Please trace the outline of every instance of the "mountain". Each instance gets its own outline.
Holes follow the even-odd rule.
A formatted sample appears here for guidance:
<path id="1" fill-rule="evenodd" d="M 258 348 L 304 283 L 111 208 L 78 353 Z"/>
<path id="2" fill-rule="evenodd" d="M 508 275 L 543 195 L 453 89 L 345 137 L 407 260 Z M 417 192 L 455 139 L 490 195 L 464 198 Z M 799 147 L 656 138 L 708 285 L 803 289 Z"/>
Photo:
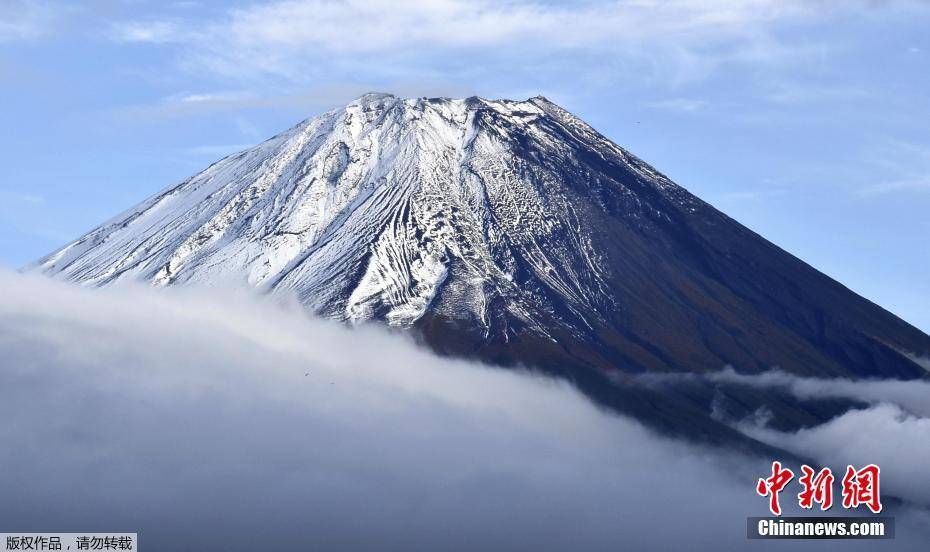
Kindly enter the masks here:
<path id="1" fill-rule="evenodd" d="M 86 285 L 101 286 L 124 280 L 141 280 L 156 285 L 248 285 L 273 294 L 292 294 L 317 314 L 352 323 L 376 320 L 411 330 L 435 351 L 502 364 L 532 366 L 569 378 L 598 401 L 675 431 L 715 434 L 718 429 L 705 413 L 717 388 L 658 393 L 629 386 L 639 372 L 712 372 L 728 365 L 744 373 L 778 368 L 801 375 L 916 378 L 928 376 L 916 359 L 930 352 L 930 337 L 760 237 L 679 186 L 560 107 L 540 96 L 524 101 L 443 98 L 401 99 L 385 94 L 366 94 L 348 105 L 303 122 L 257 146 L 225 158 L 200 173 L 155 195 L 32 265 L 31 269 Z M 779 402 L 774 409 L 799 425 L 829 416 L 832 408 Z M 737 389 L 728 395 L 747 409 L 772 399 Z"/>

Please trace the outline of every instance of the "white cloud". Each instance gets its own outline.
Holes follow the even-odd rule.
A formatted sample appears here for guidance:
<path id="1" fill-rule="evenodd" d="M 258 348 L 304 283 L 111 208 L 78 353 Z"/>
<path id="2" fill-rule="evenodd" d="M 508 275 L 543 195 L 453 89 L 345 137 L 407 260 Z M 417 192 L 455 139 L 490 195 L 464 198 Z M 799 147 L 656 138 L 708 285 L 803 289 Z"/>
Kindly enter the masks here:
<path id="1" fill-rule="evenodd" d="M 786 389 L 795 396 L 802 399 L 835 398 L 848 398 L 871 404 L 892 403 L 898 405 L 915 414 L 925 417 L 930 417 L 930 381 L 882 380 L 854 380 L 842 378 L 803 378 L 777 370 L 752 375 L 736 373 L 731 367 L 718 372 L 704 376 L 711 381 L 746 385 L 764 388 L 777 387 Z"/>
<path id="2" fill-rule="evenodd" d="M 927 370 L 930 373 L 930 356 L 919 355 L 905 351 L 901 354 L 903 354 L 915 363 Z"/>
<path id="3" fill-rule="evenodd" d="M 166 21 L 126 21 L 112 25 L 110 31 L 110 38 L 119 42 L 140 43 L 164 43 L 175 42 L 190 39 L 191 35 L 181 29 L 177 23 Z"/>
<path id="4" fill-rule="evenodd" d="M 245 137 L 256 142 L 265 137 L 265 133 L 249 120 L 242 116 L 238 116 L 233 119 L 240 133 Z"/>
<path id="5" fill-rule="evenodd" d="M 646 104 L 649 108 L 664 110 L 684 112 L 694 112 L 705 108 L 709 104 L 705 100 L 686 98 L 672 98 L 674 99 L 661 100 L 650 102 Z"/>
<path id="6" fill-rule="evenodd" d="M 370 84 L 333 84 L 307 87 L 300 87 L 298 91 L 258 94 L 245 90 L 237 90 L 193 93 L 183 92 L 172 94 L 154 103 L 124 106 L 110 110 L 109 114 L 125 120 L 157 120 L 205 114 L 223 110 L 232 111 L 260 108 L 298 108 L 306 113 L 314 113 L 344 105 L 348 100 L 379 88 Z M 474 94 L 473 89 L 452 85 L 439 85 L 422 82 L 395 82 L 386 88 L 401 96 L 414 96 L 421 95 L 465 97 Z M 254 133 L 237 122 L 244 135 L 257 140 L 263 137 L 265 133 Z"/>
<path id="7" fill-rule="evenodd" d="M 369 73 L 377 69 L 389 75 L 407 71 L 417 64 L 410 59 L 447 55 L 447 64 L 459 59 L 471 59 L 466 52 L 479 50 L 490 56 L 515 55 L 523 60 L 552 62 L 552 54 L 567 49 L 613 55 L 642 67 L 672 66 L 670 80 L 697 78 L 730 59 L 756 63 L 789 57 L 806 52 L 801 46 L 774 40 L 769 27 L 782 21 L 802 21 L 831 12 L 817 3 L 778 0 L 714 1 L 676 0 L 665 2 L 634 0 L 558 3 L 524 0 L 509 2 L 446 0 L 395 2 L 384 0 L 286 0 L 231 9 L 223 16 L 207 24 L 189 22 L 180 26 L 174 21 L 121 22 L 115 36 L 124 40 L 159 42 L 174 41 L 188 45 L 187 65 L 232 76 L 275 74 L 304 81 L 313 79 L 321 59 L 346 69 L 363 63 Z M 669 62 L 657 65 L 657 58 Z"/>
<path id="8" fill-rule="evenodd" d="M 895 193 L 917 193 L 930 191 L 930 179 L 927 175 L 930 171 L 930 144 L 891 139 L 885 139 L 872 147 L 864 153 L 865 159 L 882 173 L 888 175 L 888 179 L 877 183 L 862 187 L 856 190 L 856 195 L 864 198 Z"/>
<path id="9" fill-rule="evenodd" d="M 217 145 L 204 145 L 191 147 L 184 150 L 188 154 L 196 156 L 207 156 L 212 158 L 216 158 L 232 154 L 247 149 L 254 144 L 219 144 Z"/>
<path id="10" fill-rule="evenodd" d="M 858 189 L 856 194 L 866 197 L 898 192 L 906 192 L 910 191 L 917 192 L 930 192 L 930 178 L 911 178 L 907 179 L 891 180 Z"/>
<path id="11" fill-rule="evenodd" d="M 881 404 L 868 409 L 852 411 L 821 425 L 792 432 L 781 432 L 766 428 L 752 422 L 742 423 L 739 428 L 746 434 L 763 441 L 808 457 L 815 458 L 825 466 L 830 466 L 841 475 L 847 464 L 859 467 L 874 463 L 880 466 L 883 492 L 930 507 L 930 480 L 927 476 L 927 460 L 930 456 L 930 419 L 909 414 L 892 404 Z"/>
<path id="12" fill-rule="evenodd" d="M 247 91 L 214 91 L 216 92 L 194 93 L 185 93 L 169 96 L 165 101 L 173 102 L 190 103 L 213 102 L 237 102 L 253 98 L 253 94 Z"/>
<path id="13" fill-rule="evenodd" d="M 55 19 L 53 10 L 47 3 L 34 0 L 6 0 L 0 4 L 0 41 L 29 40 L 47 35 Z"/>
<path id="14" fill-rule="evenodd" d="M 90 290 L 4 272 L 0 276 L 0 387 L 4 395 L 0 410 L 0 514 L 8 526 L 74 528 L 105 526 L 141 531 L 149 547 L 242 550 L 300 544 L 326 549 L 441 549 L 610 550 L 618 546 L 640 550 L 745 548 L 745 516 L 764 514 L 767 506 L 751 490 L 768 463 L 659 438 L 632 421 L 602 412 L 564 382 L 432 356 L 399 337 L 373 328 L 350 329 L 306 318 L 297 307 L 261 304 L 236 296 L 130 288 Z M 919 550 L 928 535 L 899 515 L 897 545 Z M 823 542 L 800 546 L 823 551 Z"/>
<path id="15" fill-rule="evenodd" d="M 33 204 L 44 204 L 46 200 L 43 196 L 32 193 L 24 193 L 16 191 L 0 189 L 0 200 L 7 202 L 11 202 Z"/>
<path id="16" fill-rule="evenodd" d="M 867 404 L 868 408 L 850 410 L 822 424 L 793 431 L 781 431 L 769 427 L 774 418 L 770 409 L 763 407 L 744 419 L 729 421 L 735 428 L 752 438 L 817 462 L 820 467 L 829 467 L 841 477 L 847 465 L 860 467 L 873 463 L 881 467 L 882 495 L 891 496 L 919 505 L 924 524 L 930 519 L 930 480 L 926 476 L 927 460 L 930 456 L 930 380 L 905 381 L 901 380 L 853 380 L 842 378 L 814 378 L 800 377 L 778 370 L 757 374 L 741 374 L 727 368 L 721 371 L 705 374 L 658 374 L 641 376 L 641 381 L 649 385 L 706 380 L 714 383 L 743 385 L 766 389 L 783 389 L 795 397 L 806 401 L 841 398 L 850 399 Z M 716 412 L 726 398 L 718 392 L 713 407 Z M 718 414 L 717 419 L 726 421 L 724 416 Z"/>
<path id="17" fill-rule="evenodd" d="M 827 85 L 808 82 L 796 82 L 785 80 L 781 80 L 771 84 L 766 95 L 769 100 L 776 103 L 788 104 L 824 102 L 847 102 L 870 99 L 871 95 L 867 89 L 860 86 L 847 86 Z"/>
<path id="18" fill-rule="evenodd" d="M 303 540 L 324 549 L 599 548 L 619 539 L 645 549 L 653 537 L 642 530 L 657 511 L 670 511 L 695 524 L 693 539 L 707 545 L 722 534 L 692 521 L 705 515 L 689 496 L 705 486 L 730 498 L 728 520 L 739 527 L 741 517 L 765 508 L 727 474 L 716 456 L 653 436 L 637 424 L 602 413 L 565 383 L 433 357 L 404 340 L 373 329 L 350 330 L 305 318 L 299 311 L 253 304 L 241 298 L 162 294 L 146 290 L 87 290 L 3 273 L 0 306 L 0 389 L 0 441 L 17 444 L 0 448 L 0 493 L 15 510 L 0 507 L 5 523 L 18 526 L 122 526 L 142 529 L 150 547 L 161 549 L 172 539 L 215 539 L 254 550 L 254 535 L 269 535 L 265 545 Z M 738 532 L 721 537 L 739 543 L 745 536 Z M 85 506 L 78 510 L 70 505 L 79 498 Z"/>
<path id="19" fill-rule="evenodd" d="M 772 199 L 784 195 L 788 193 L 788 189 L 783 187 L 770 187 L 762 189 L 747 189 L 716 194 L 707 199 L 714 204 L 724 204 L 740 202 L 754 202 Z"/>

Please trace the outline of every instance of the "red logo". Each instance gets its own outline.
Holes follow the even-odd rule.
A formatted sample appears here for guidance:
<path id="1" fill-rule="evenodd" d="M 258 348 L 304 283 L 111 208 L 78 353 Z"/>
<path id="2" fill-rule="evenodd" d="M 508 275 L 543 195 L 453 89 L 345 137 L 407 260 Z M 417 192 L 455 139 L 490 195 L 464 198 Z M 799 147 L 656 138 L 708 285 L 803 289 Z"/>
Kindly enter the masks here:
<path id="1" fill-rule="evenodd" d="M 782 468 L 780 462 L 774 461 L 772 465 L 772 475 L 768 478 L 758 480 L 756 491 L 761 496 L 769 496 L 770 500 L 769 508 L 772 513 L 777 516 L 781 515 L 781 510 L 778 495 L 794 476 L 793 472 L 787 468 Z"/>
<path id="2" fill-rule="evenodd" d="M 799 504 L 802 508 L 811 509 L 814 503 L 820 503 L 820 510 L 827 510 L 831 508 L 833 504 L 833 487 L 834 477 L 830 468 L 825 468 L 815 475 L 814 469 L 806 465 L 802 465 L 802 470 L 804 475 L 799 478 L 799 483 L 803 484 L 804 490 L 798 494 Z"/>
<path id="3" fill-rule="evenodd" d="M 843 502 L 844 508 L 855 508 L 862 504 L 866 505 L 873 513 L 879 513 L 882 509 L 879 486 L 880 468 L 874 464 L 870 464 L 857 471 L 851 466 L 847 466 L 847 470 L 842 482 Z"/>
<path id="4" fill-rule="evenodd" d="M 853 466 L 848 466 L 842 481 L 842 506 L 850 510 L 865 504 L 873 513 L 880 513 L 882 509 L 879 484 L 880 470 L 876 464 L 870 464 L 857 471 Z M 829 510 L 833 504 L 833 485 L 835 478 L 830 468 L 824 468 L 817 472 L 809 466 L 801 465 L 802 474 L 797 481 L 802 487 L 802 491 L 797 495 L 799 507 L 811 510 L 815 504 L 820 504 L 820 510 Z M 794 472 L 775 460 L 772 464 L 772 471 L 770 477 L 758 479 L 756 490 L 758 495 L 769 498 L 769 508 L 773 515 L 781 516 L 781 509 L 779 495 L 794 477 Z"/>

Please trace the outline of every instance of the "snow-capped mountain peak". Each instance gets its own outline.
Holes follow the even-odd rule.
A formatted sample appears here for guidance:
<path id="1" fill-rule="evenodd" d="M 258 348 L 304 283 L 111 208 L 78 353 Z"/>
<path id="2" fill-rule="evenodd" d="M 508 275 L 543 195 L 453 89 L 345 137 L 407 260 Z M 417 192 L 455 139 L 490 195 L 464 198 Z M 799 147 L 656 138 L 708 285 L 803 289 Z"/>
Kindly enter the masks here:
<path id="1" fill-rule="evenodd" d="M 524 362 L 561 370 L 579 366 L 609 371 L 715 370 L 727 364 L 749 371 L 777 366 L 800 373 L 922 375 L 925 371 L 899 351 L 930 352 L 930 338 L 724 216 L 603 136 L 575 116 L 540 96 L 522 101 L 479 99 L 404 98 L 370 92 L 342 107 L 307 120 L 257 146 L 222 159 L 200 173 L 153 196 L 36 263 L 34 269 L 84 284 L 100 286 L 123 280 L 142 280 L 157 286 L 189 284 L 251 286 L 272 294 L 292 294 L 315 313 L 345 321 L 379 320 L 402 327 L 414 326 L 434 348 L 505 362 Z"/>
<path id="2" fill-rule="evenodd" d="M 541 96 L 524 101 L 432 98 L 399 99 L 390 94 L 368 93 L 340 108 L 303 122 L 264 143 L 221 160 L 190 179 L 169 188 L 38 262 L 40 270 L 87 284 L 102 285 L 123 279 L 146 280 L 156 285 L 245 283 L 273 292 L 295 293 L 314 311 L 347 320 L 384 319 L 393 324 L 410 324 L 422 316 L 430 305 L 443 313 L 490 327 L 489 304 L 502 300 L 508 313 L 532 326 L 539 310 L 551 310 L 544 296 L 520 279 L 530 276 L 577 307 L 580 320 L 608 304 L 599 287 L 605 275 L 587 230 L 555 175 L 532 171 L 514 148 L 517 134 L 565 150 L 540 119 L 571 132 L 594 132 Z M 551 247 L 555 236 L 571 240 L 571 248 Z"/>

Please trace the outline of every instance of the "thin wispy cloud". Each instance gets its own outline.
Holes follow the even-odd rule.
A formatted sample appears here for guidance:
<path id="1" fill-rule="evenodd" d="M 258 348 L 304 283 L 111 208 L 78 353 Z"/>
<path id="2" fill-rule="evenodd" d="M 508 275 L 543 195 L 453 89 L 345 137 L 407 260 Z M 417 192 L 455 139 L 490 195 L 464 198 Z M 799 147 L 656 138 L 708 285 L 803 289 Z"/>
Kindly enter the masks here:
<path id="1" fill-rule="evenodd" d="M 587 3 L 559 4 L 529 1 L 498 3 L 481 0 L 472 3 L 458 0 L 404 2 L 372 1 L 288 0 L 229 10 L 224 20 L 216 22 L 208 34 L 226 31 L 230 33 L 230 42 L 259 48 L 270 45 L 298 47 L 306 46 L 341 52 L 376 51 L 393 48 L 413 48 L 425 44 L 443 46 L 493 45 L 528 38 L 538 40 L 554 29 L 560 31 L 547 37 L 561 44 L 596 44 L 610 37 L 626 40 L 625 35 L 632 33 L 637 37 L 645 37 L 655 32 L 682 33 L 729 29 L 757 23 L 810 14 L 812 10 L 802 2 L 780 2 L 769 0 L 696 2 L 688 0 L 665 2 L 622 1 L 598 4 Z M 129 31 L 119 39 L 144 41 L 161 34 L 165 39 L 184 40 L 197 35 L 178 33 L 175 23 L 163 21 L 128 22 L 122 24 Z"/>
<path id="2" fill-rule="evenodd" d="M 759 374 L 741 374 L 729 367 L 721 371 L 700 376 L 674 376 L 678 377 L 704 377 L 713 382 L 732 383 L 763 388 L 782 388 L 790 391 L 792 395 L 802 399 L 818 399 L 841 398 L 852 399 L 872 404 L 893 403 L 913 413 L 930 418 L 930 381 L 877 380 L 873 381 L 841 378 L 809 378 L 799 377 L 780 370 L 774 370 Z M 901 353 L 913 359 L 922 358 L 917 353 Z"/>
<path id="3" fill-rule="evenodd" d="M 157 44 L 182 41 L 192 39 L 194 36 L 183 30 L 181 25 L 168 21 L 128 21 L 112 25 L 109 34 L 110 38 L 119 42 L 142 43 L 150 43 Z"/>
<path id="4" fill-rule="evenodd" d="M 200 157 L 201 156 L 208 157 L 212 159 L 223 157 L 230 154 L 244 150 L 255 144 L 233 144 L 225 145 L 221 144 L 219 145 L 204 145 L 191 147 L 184 150 L 187 154 Z"/>
<path id="5" fill-rule="evenodd" d="M 378 89 L 388 89 L 400 96 L 432 95 L 436 96 L 447 95 L 465 97 L 474 94 L 474 90 L 460 85 L 421 81 L 394 81 L 386 86 L 373 83 L 352 83 L 299 87 L 294 92 L 278 89 L 261 94 L 248 90 L 228 90 L 174 93 L 150 103 L 120 106 L 107 110 L 107 114 L 126 121 L 146 121 L 170 119 L 218 112 L 241 111 L 251 109 L 298 109 L 306 115 L 315 114 L 344 104 L 350 99 Z M 265 135 L 252 133 L 256 139 Z M 237 119 L 236 124 L 242 131 L 243 127 Z"/>
<path id="6" fill-rule="evenodd" d="M 265 133 L 257 126 L 252 122 L 244 117 L 238 115 L 234 120 L 236 126 L 243 137 L 256 142 L 265 137 Z"/>
<path id="7" fill-rule="evenodd" d="M 742 202 L 755 202 L 767 200 L 787 194 L 789 190 L 783 187 L 777 187 L 773 188 L 753 189 L 738 190 L 717 194 L 708 198 L 712 203 L 719 204 L 726 204 Z"/>
<path id="8" fill-rule="evenodd" d="M 845 85 L 841 86 L 806 82 L 796 82 L 788 80 L 781 80 L 770 85 L 766 95 L 768 100 L 776 103 L 785 104 L 828 102 L 849 102 L 866 100 L 874 95 L 869 90 L 862 86 Z"/>
<path id="9" fill-rule="evenodd" d="M 856 191 L 857 195 L 866 197 L 886 194 L 898 192 L 930 192 L 930 178 L 915 178 L 911 179 L 892 180 L 861 188 Z"/>
<path id="10" fill-rule="evenodd" d="M 887 139 L 865 153 L 869 163 L 880 168 L 889 175 L 889 179 L 855 189 L 856 195 L 864 198 L 899 193 L 923 193 L 930 192 L 930 161 L 930 144 Z"/>
<path id="11" fill-rule="evenodd" d="M 930 356 L 920 355 L 908 352 L 904 352 L 905 356 L 906 356 L 914 362 L 930 372 Z"/>
<path id="12" fill-rule="evenodd" d="M 48 3 L 38 0 L 8 0 L 0 3 L 0 42 L 20 40 L 30 40 L 45 36 L 51 32 L 53 24 L 56 18 L 56 11 Z"/>
<path id="13" fill-rule="evenodd" d="M 42 204 L 46 201 L 44 196 L 33 193 L 27 193 L 10 190 L 0 190 L 0 201 L 17 203 L 34 204 Z"/>
<path id="14" fill-rule="evenodd" d="M 676 66 L 673 79 L 690 79 L 712 70 L 715 65 L 733 60 L 757 63 L 792 56 L 803 51 L 796 45 L 774 39 L 770 26 L 789 21 L 803 21 L 829 13 L 818 4 L 796 1 L 753 0 L 745 2 L 676 0 L 671 2 L 618 1 L 607 3 L 553 3 L 522 0 L 513 2 L 446 0 L 439 2 L 290 0 L 232 9 L 208 24 L 178 21 L 126 21 L 114 23 L 113 39 L 134 42 L 178 42 L 187 46 L 186 64 L 230 76 L 263 75 L 273 74 L 304 81 L 317 61 L 338 54 L 349 65 L 372 56 L 390 59 L 395 71 L 412 59 L 446 53 L 505 48 L 520 57 L 542 63 L 555 50 L 576 49 L 580 52 L 610 52 L 643 67 L 650 66 L 657 57 Z"/>
<path id="15" fill-rule="evenodd" d="M 213 92 L 189 93 L 181 93 L 172 95 L 165 98 L 166 102 L 194 103 L 233 102 L 237 102 L 246 101 L 254 98 L 254 94 L 248 91 L 211 91 Z"/>
<path id="16" fill-rule="evenodd" d="M 653 109 L 681 112 L 693 112 L 701 110 L 705 108 L 709 105 L 707 101 L 689 98 L 671 98 L 673 99 L 660 100 L 646 103 L 646 106 Z"/>

